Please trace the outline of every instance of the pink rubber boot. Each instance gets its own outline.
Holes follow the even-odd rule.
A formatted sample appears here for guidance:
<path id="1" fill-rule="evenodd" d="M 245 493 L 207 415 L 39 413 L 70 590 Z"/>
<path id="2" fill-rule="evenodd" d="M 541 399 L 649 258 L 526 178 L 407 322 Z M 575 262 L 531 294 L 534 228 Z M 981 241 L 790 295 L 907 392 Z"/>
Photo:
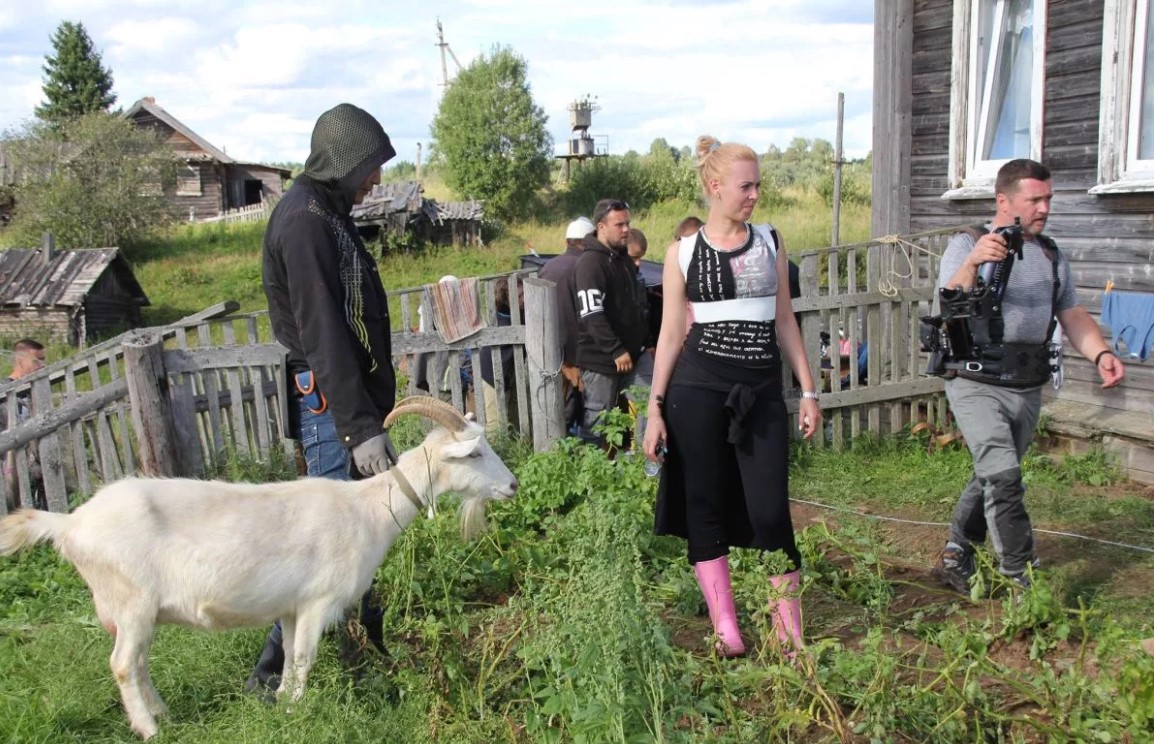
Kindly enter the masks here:
<path id="1" fill-rule="evenodd" d="M 770 616 L 784 655 L 788 659 L 792 661 L 799 650 L 803 648 L 801 608 L 799 592 L 800 582 L 800 571 L 793 572 L 769 578 L 772 587 L 769 602 Z"/>
<path id="2" fill-rule="evenodd" d="M 694 565 L 696 577 L 707 604 L 711 621 L 716 634 L 720 639 L 716 646 L 718 653 L 726 657 L 737 657 L 745 654 L 745 647 L 738 627 L 727 556 L 723 556 L 712 560 L 699 562 Z"/>

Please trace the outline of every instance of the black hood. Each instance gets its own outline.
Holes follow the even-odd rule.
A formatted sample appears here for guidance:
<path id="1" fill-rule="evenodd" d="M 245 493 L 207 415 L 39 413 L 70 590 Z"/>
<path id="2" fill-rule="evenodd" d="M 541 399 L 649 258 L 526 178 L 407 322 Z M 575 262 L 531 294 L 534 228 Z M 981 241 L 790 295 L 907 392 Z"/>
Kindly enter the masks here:
<path id="1" fill-rule="evenodd" d="M 342 197 L 346 208 L 351 209 L 356 193 L 367 177 L 395 155 L 395 151 L 380 123 L 369 113 L 351 104 L 343 103 L 323 113 L 318 119 L 312 133 L 310 154 L 305 164 L 303 175 L 316 182 L 327 186 Z"/>

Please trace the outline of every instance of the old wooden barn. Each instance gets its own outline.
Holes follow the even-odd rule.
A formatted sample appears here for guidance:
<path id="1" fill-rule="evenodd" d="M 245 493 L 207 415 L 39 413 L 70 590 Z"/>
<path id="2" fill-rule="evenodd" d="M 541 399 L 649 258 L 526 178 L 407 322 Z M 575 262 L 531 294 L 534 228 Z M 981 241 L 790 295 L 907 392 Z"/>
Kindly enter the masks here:
<path id="1" fill-rule="evenodd" d="M 167 195 L 175 210 L 192 221 L 219 216 L 227 211 L 261 203 L 266 200 L 279 198 L 283 192 L 283 182 L 291 176 L 291 170 L 274 166 L 239 161 L 206 141 L 157 104 L 153 97 L 145 97 L 133 104 L 123 115 L 140 126 L 155 129 L 183 163 L 178 172 L 175 190 Z"/>
<path id="2" fill-rule="evenodd" d="M 875 26 L 873 235 L 901 234 L 988 220 L 994 213 L 993 177 L 1001 163 L 1014 157 L 1031 157 L 1052 169 L 1054 195 L 1048 231 L 1070 259 L 1081 302 L 1099 319 L 1107 284 L 1140 305 L 1154 301 L 1154 80 L 1145 80 L 1143 71 L 1154 71 L 1153 0 L 878 0 L 875 4 Z M 1127 378 L 1120 389 L 1101 391 L 1093 366 L 1075 353 L 1065 364 L 1066 381 L 1058 393 L 1047 387 L 1049 429 L 1077 440 L 1098 439 L 1118 455 L 1133 477 L 1154 483 L 1154 365 L 1126 355 Z"/>
<path id="3" fill-rule="evenodd" d="M 141 308 L 150 304 L 129 264 L 117 248 L 70 250 L 54 250 L 49 241 L 44 247 L 30 250 L 12 249 L 0 251 L 0 335 L 10 337 L 33 336 L 42 341 L 50 339 L 62 340 L 74 346 L 86 346 L 94 337 L 106 337 L 141 325 Z"/>

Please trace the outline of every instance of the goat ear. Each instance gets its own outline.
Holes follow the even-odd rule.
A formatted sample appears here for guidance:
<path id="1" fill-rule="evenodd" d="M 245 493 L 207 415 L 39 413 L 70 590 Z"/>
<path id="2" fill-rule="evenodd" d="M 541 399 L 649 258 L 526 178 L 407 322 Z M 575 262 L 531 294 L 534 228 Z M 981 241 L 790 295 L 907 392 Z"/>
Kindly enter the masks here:
<path id="1" fill-rule="evenodd" d="M 481 439 L 478 437 L 446 443 L 443 447 L 442 451 L 443 455 L 446 459 L 458 459 L 467 457 L 475 452 L 480 445 Z"/>

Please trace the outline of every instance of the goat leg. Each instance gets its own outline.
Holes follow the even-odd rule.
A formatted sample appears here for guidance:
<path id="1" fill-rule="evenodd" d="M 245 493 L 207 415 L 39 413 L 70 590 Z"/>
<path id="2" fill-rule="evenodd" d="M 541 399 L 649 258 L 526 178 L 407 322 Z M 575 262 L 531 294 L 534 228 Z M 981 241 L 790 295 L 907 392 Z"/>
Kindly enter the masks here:
<path id="1" fill-rule="evenodd" d="M 323 612 L 310 608 L 299 614 L 296 619 L 291 662 L 292 684 L 289 688 L 292 702 L 299 701 L 303 695 L 309 671 L 316 660 L 318 644 L 328 619 Z M 286 641 L 286 676 L 290 665 L 287 650 L 288 627 L 285 627 Z"/>
<path id="2" fill-rule="evenodd" d="M 151 624 L 139 616 L 127 617 L 122 614 L 116 621 L 118 631 L 110 662 L 132 730 L 144 739 L 148 739 L 157 733 L 157 723 L 147 703 L 140 677 L 141 664 L 140 657 L 147 656 L 151 637 Z"/>
<path id="3" fill-rule="evenodd" d="M 148 653 L 143 653 L 138 659 L 139 667 L 137 672 L 145 702 L 149 711 L 156 717 L 163 717 L 168 715 L 168 708 L 156 689 L 151 677 L 149 667 L 150 661 Z"/>
<path id="4" fill-rule="evenodd" d="M 279 699 L 294 687 L 295 667 L 294 662 L 296 650 L 296 637 L 297 619 L 294 615 L 280 618 L 282 642 L 281 643 L 284 654 L 284 661 L 280 684 L 276 692 Z"/>

